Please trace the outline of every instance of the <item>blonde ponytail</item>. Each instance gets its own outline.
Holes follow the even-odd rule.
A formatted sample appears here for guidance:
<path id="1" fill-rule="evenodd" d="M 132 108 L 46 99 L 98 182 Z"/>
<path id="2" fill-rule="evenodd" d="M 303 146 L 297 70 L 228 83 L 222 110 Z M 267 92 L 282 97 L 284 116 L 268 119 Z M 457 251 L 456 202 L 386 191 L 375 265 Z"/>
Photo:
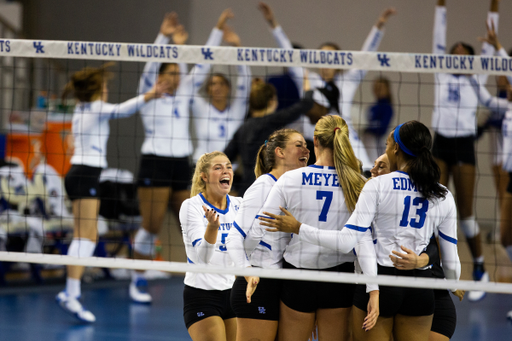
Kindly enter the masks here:
<path id="1" fill-rule="evenodd" d="M 324 148 L 328 148 L 333 150 L 333 158 L 339 182 L 344 194 L 347 207 L 350 211 L 354 210 L 359 196 L 366 181 L 359 171 L 360 167 L 359 161 L 355 156 L 354 152 L 349 140 L 349 133 L 348 126 L 342 118 L 336 115 L 328 115 L 319 120 L 316 126 L 314 135 L 317 139 L 320 145 Z"/>

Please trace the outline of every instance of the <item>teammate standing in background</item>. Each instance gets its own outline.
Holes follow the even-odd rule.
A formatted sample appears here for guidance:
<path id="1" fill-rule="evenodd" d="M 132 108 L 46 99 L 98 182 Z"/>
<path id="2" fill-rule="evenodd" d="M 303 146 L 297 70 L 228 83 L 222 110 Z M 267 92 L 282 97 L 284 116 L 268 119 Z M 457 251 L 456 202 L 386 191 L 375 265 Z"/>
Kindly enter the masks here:
<path id="1" fill-rule="evenodd" d="M 188 188 L 191 175 L 191 167 L 189 159 L 192 154 L 192 141 L 189 133 L 190 123 L 189 106 L 195 90 L 195 83 L 203 80 L 208 76 L 201 71 L 201 65 L 196 65 L 186 77 L 186 65 L 170 63 L 149 62 L 145 65 L 139 86 L 140 93 L 160 80 L 166 80 L 170 85 L 169 94 L 142 109 L 141 114 L 145 132 L 137 184 L 140 209 L 142 217 L 142 225 L 137 232 L 134 239 L 134 259 L 153 259 L 154 242 L 162 227 L 170 199 L 173 212 L 178 216 L 182 202 L 191 195 Z M 164 18 L 155 44 L 167 44 L 172 37 L 175 44 L 184 44 L 189 36 L 179 23 L 175 13 L 168 13 Z M 131 299 L 136 302 L 151 303 L 151 297 L 147 290 L 147 282 L 143 272 L 132 270 L 132 279 L 129 289 Z M 220 44 L 226 21 L 233 16 L 229 9 L 222 13 L 206 44 L 216 46 Z"/>
<path id="2" fill-rule="evenodd" d="M 508 186 L 504 195 L 501 207 L 500 236 L 501 243 L 505 248 L 509 258 L 512 262 L 512 86 L 508 84 L 507 91 L 507 99 L 495 97 L 491 96 L 485 87 L 478 80 L 476 76 L 468 77 L 477 95 L 480 102 L 484 104 L 491 110 L 499 114 L 503 119 L 502 129 L 503 139 L 503 169 L 508 172 L 509 178 Z M 487 37 L 482 40 L 493 45 L 496 51 L 498 56 L 508 58 L 508 55 L 501 45 L 496 35 L 495 27 L 488 25 Z M 512 84 L 512 76 L 507 76 L 509 84 Z M 508 319 L 512 319 L 512 310 L 507 315 Z"/>
<path id="3" fill-rule="evenodd" d="M 352 126 L 351 115 L 351 110 L 353 99 L 360 83 L 365 77 L 367 70 L 351 70 L 344 72 L 338 69 L 321 68 L 317 73 L 313 72 L 309 72 L 308 76 L 312 89 L 317 88 L 324 88 L 331 94 L 327 97 L 332 100 L 333 104 L 331 113 L 340 115 L 344 118 L 348 125 L 350 130 L 350 141 L 356 156 L 363 164 L 363 170 L 368 171 L 372 168 L 372 164 L 362 143 Z M 370 32 L 363 45 L 361 51 L 376 51 L 380 44 L 384 33 L 383 28 L 390 16 L 397 12 L 392 8 L 388 8 L 383 12 Z M 265 3 L 261 2 L 258 7 L 262 12 L 265 19 L 267 21 L 280 48 L 289 49 L 293 49 L 293 46 L 282 28 L 277 22 L 271 8 Z M 313 148 L 312 142 L 314 133 L 315 125 L 305 120 L 295 125 L 290 125 L 298 130 L 303 132 L 309 148 Z M 303 89 L 304 69 L 300 67 L 289 67 L 289 71 L 292 78 L 296 83 L 298 89 Z M 334 43 L 329 43 L 321 44 L 320 49 L 327 51 L 335 51 L 340 50 L 339 46 Z M 314 157 L 309 161 L 314 163 Z"/>
<path id="4" fill-rule="evenodd" d="M 440 183 L 447 186 L 451 175 L 453 178 L 461 228 L 465 235 L 473 258 L 473 279 L 479 281 L 489 281 L 489 275 L 485 270 L 480 229 L 473 212 L 474 191 L 476 174 L 475 139 L 477 131 L 476 126 L 476 112 L 478 104 L 478 99 L 466 76 L 455 74 L 435 74 L 435 101 L 432 119 L 432 127 L 435 132 L 433 148 L 433 154 L 441 170 Z M 447 25 L 445 0 L 438 0 L 435 12 L 435 18 L 433 40 L 433 54 L 445 54 Z M 474 55 L 474 49 L 469 45 L 459 41 L 450 50 L 450 54 L 461 55 Z M 491 0 L 491 6 L 487 21 L 493 23 L 494 27 L 498 28 L 498 0 Z M 485 291 L 473 291 L 468 294 L 469 301 L 477 301 L 485 297 Z M 493 46 L 484 42 L 481 55 L 490 56 L 494 54 Z M 488 74 L 478 75 L 480 84 L 486 84 Z"/>
<path id="5" fill-rule="evenodd" d="M 386 152 L 392 173 L 377 177 L 367 182 L 362 191 L 354 211 L 341 231 L 328 231 L 297 221 L 288 210 L 282 209 L 286 216 L 268 214 L 274 220 L 262 218 L 265 226 L 274 227 L 268 231 L 294 232 L 302 243 L 309 243 L 344 252 L 350 251 L 361 239 L 371 235 L 370 225 L 376 240 L 374 252 L 377 254 L 378 274 L 412 277 L 431 277 L 431 270 L 427 268 L 412 270 L 397 270 L 390 256 L 393 250 L 402 253 L 402 247 L 412 250 L 416 254 L 420 254 L 429 243 L 434 232 L 439 235 L 440 246 L 446 278 L 459 280 L 461 268 L 457 250 L 457 215 L 455 203 L 452 195 L 446 188 L 438 183 L 440 171 L 431 154 L 432 139 L 428 128 L 420 122 L 410 121 L 396 127 L 388 136 Z M 432 315 L 435 307 L 433 290 L 380 286 L 379 289 L 377 310 L 380 314 L 373 329 L 368 330 L 368 324 L 374 322 L 373 316 L 368 315 L 372 297 L 358 288 L 354 298 L 353 331 L 355 340 L 388 340 L 392 337 L 397 341 L 405 341 L 428 340 L 432 323 Z M 358 257 L 359 262 L 374 257 L 368 248 L 363 253 L 359 248 Z"/>
<path id="6" fill-rule="evenodd" d="M 193 161 L 197 161 L 202 154 L 217 150 L 221 151 L 224 150 L 233 137 L 238 128 L 242 125 L 247 112 L 247 107 L 250 89 L 251 89 L 251 74 L 249 65 L 236 65 L 238 74 L 237 79 L 235 96 L 231 97 L 231 85 L 228 76 L 221 73 L 213 73 L 208 79 L 206 87 L 207 99 L 197 94 L 195 95 L 192 102 L 192 111 L 194 127 L 197 138 L 197 145 L 194 151 Z M 223 40 L 230 45 L 238 47 L 241 45 L 239 36 L 228 26 L 224 25 Z M 200 71 L 204 74 L 208 74 L 211 68 L 211 64 L 203 64 Z M 203 82 L 195 80 L 196 91 L 202 86 Z"/>
<path id="7" fill-rule="evenodd" d="M 191 198 L 184 201 L 179 214 L 188 263 L 192 264 L 213 265 L 228 267 L 233 266 L 233 262 L 228 254 L 226 246 L 226 239 L 233 224 L 242 199 L 228 195 L 233 182 L 233 172 L 230 160 L 221 152 L 216 151 L 201 156 L 197 163 L 192 181 Z M 183 295 L 184 303 L 184 318 L 186 326 L 193 341 L 204 340 L 234 341 L 236 337 L 237 322 L 230 303 L 230 297 L 231 289 L 235 280 L 235 276 L 227 274 L 192 273 L 187 272 L 185 278 L 185 287 Z"/>
<path id="8" fill-rule="evenodd" d="M 262 212 L 280 213 L 279 207 L 285 207 L 302 221 L 328 231 L 337 231 L 345 224 L 356 204 L 358 196 L 366 181 L 359 171 L 359 163 L 354 154 L 348 138 L 349 129 L 345 121 L 338 115 L 328 115 L 320 119 L 316 125 L 314 139 L 316 158 L 316 164 L 285 172 L 273 187 L 258 215 L 268 215 Z M 353 302 L 355 284 L 331 283 L 303 281 L 283 281 L 278 337 L 284 340 L 308 340 L 317 321 L 319 339 L 340 340 L 347 340 L 349 336 L 349 319 Z M 328 271 L 353 273 L 355 257 L 351 249 L 343 252 L 302 242 L 295 235 L 285 247 L 283 268 L 292 269 L 311 269 Z M 377 275 L 376 260 L 369 257 L 361 260 L 360 265 L 366 275 Z M 259 222 L 255 221 L 252 231 L 254 239 L 267 237 Z M 374 250 L 371 235 L 366 242 L 368 250 Z M 369 286 L 373 296 L 379 292 Z M 246 251 L 249 255 L 252 251 L 246 247 Z"/>
<path id="9" fill-rule="evenodd" d="M 304 138 L 298 131 L 291 129 L 283 129 L 273 132 L 260 148 L 257 154 L 255 171 L 257 179 L 246 191 L 240 208 L 226 242 L 228 252 L 237 267 L 255 267 L 275 269 L 281 269 L 284 249 L 290 238 L 290 234 L 268 234 L 262 239 L 253 240 L 251 228 L 270 191 L 278 179 L 287 171 L 307 166 L 309 154 Z M 238 323 L 237 332 L 237 340 L 250 340 L 254 339 L 272 341 L 276 340 L 279 318 L 279 309 L 282 280 L 253 277 L 247 277 L 237 277 L 231 293 L 231 304 L 236 314 Z M 246 247 L 255 251 L 246 255 Z"/>
<path id="10" fill-rule="evenodd" d="M 68 250 L 68 255 L 81 258 L 92 256 L 96 247 L 97 235 L 97 221 L 100 202 L 99 193 L 99 180 L 102 169 L 107 167 L 106 152 L 107 142 L 110 131 L 109 120 L 126 117 L 136 113 L 146 102 L 159 97 L 168 89 L 167 81 L 162 80 L 152 85 L 145 94 L 140 95 L 121 104 L 107 104 L 108 94 L 107 81 L 113 76 L 103 67 L 97 68 L 85 68 L 73 74 L 64 91 L 63 99 L 71 92 L 77 102 L 72 120 L 72 130 L 74 141 L 74 152 L 71 162 L 72 166 L 65 178 L 65 189 L 71 201 L 74 218 L 74 228 L 73 239 Z M 83 322 L 95 322 L 95 316 L 89 311 L 84 308 L 78 300 L 81 295 L 81 280 L 84 270 L 84 266 L 67 266 L 67 274 L 66 289 L 57 295 L 56 300 L 62 308 Z"/>

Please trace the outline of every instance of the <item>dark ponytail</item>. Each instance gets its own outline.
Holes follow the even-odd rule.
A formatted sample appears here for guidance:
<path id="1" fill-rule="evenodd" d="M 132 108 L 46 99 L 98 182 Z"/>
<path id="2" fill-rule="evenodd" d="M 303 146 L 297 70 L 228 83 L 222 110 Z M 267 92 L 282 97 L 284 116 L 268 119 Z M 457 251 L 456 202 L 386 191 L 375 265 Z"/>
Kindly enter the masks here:
<path id="1" fill-rule="evenodd" d="M 397 143 L 402 151 L 405 158 L 408 162 L 408 173 L 412 181 L 422 196 L 428 200 L 435 198 L 444 198 L 448 192 L 446 188 L 438 183 L 441 173 L 439 167 L 435 161 L 431 152 L 432 144 L 432 137 L 428 128 L 423 124 L 417 121 L 409 121 L 396 127 L 394 136 Z M 396 134 L 396 129 L 398 129 L 398 137 Z"/>
<path id="2" fill-rule="evenodd" d="M 278 147 L 284 149 L 291 135 L 296 133 L 300 134 L 297 130 L 293 129 L 280 129 L 271 134 L 265 142 L 259 149 L 256 159 L 256 165 L 254 171 L 256 178 L 264 174 L 271 172 L 276 165 L 276 161 L 275 150 Z"/>

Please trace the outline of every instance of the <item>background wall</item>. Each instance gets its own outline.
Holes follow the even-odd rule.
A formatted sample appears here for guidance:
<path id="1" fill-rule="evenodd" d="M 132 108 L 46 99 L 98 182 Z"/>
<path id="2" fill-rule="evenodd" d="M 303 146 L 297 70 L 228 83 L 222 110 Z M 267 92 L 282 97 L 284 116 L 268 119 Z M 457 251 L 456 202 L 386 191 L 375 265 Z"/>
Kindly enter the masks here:
<path id="1" fill-rule="evenodd" d="M 244 46 L 276 46 L 264 20 L 257 8 L 258 1 L 217 0 L 213 1 L 200 0 L 180 1 L 158 0 L 144 1 L 140 0 L 78 1 L 54 0 L 24 0 L 26 30 L 29 38 L 96 41 L 152 42 L 156 36 L 165 11 L 176 10 L 190 34 L 189 44 L 204 44 L 210 31 L 223 9 L 231 7 L 236 15 L 230 23 L 240 36 Z M 382 0 L 293 0 L 269 1 L 278 20 L 292 41 L 297 42 L 308 48 L 315 48 L 325 41 L 337 42 L 344 50 L 358 50 L 383 9 L 391 6 L 396 8 L 398 13 L 386 24 L 386 33 L 379 51 L 414 52 L 431 53 L 434 8 L 436 1 Z M 394 82 L 393 89 L 396 106 L 395 122 L 416 119 L 430 125 L 433 97 L 433 75 L 391 73 L 387 75 Z M 448 47 L 460 39 L 474 45 L 478 54 L 480 49 L 476 37 L 485 35 L 485 20 L 490 1 L 476 0 L 448 0 Z M 138 155 L 143 136 L 140 120 L 138 116 L 113 122 L 111 137 L 109 141 L 109 166 L 121 167 L 136 171 L 137 161 L 133 155 Z M 479 157 L 479 173 L 477 188 L 476 214 L 481 223 L 493 224 L 495 219 L 496 199 L 489 163 L 487 137 L 478 143 Z M 123 70 L 113 83 L 111 101 L 124 100 L 134 95 L 139 75 L 143 65 L 139 63 L 122 63 L 117 66 Z M 356 123 L 363 123 L 368 104 L 373 100 L 370 90 L 371 81 L 376 73 L 370 73 L 356 96 L 353 116 Z M 512 19 L 512 1 L 501 1 L 500 6 L 501 19 L 499 27 L 501 41 L 506 48 L 512 48 Z M 266 70 L 254 69 L 253 74 L 261 73 Z M 496 82 L 492 76 L 489 80 L 490 86 Z M 70 68 L 82 66 L 70 63 Z"/>

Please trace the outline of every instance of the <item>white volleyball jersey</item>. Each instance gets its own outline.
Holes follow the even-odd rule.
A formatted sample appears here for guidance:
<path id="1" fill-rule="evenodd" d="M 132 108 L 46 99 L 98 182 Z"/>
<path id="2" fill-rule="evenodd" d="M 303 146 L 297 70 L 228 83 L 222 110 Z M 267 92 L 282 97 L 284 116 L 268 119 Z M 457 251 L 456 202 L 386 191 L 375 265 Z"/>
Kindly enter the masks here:
<path id="1" fill-rule="evenodd" d="M 481 84 L 479 82 L 476 76 L 468 77 L 468 78 L 480 102 L 496 114 L 503 116 L 502 133 L 503 139 L 502 162 L 502 168 L 508 172 L 512 172 L 512 102 L 510 102 L 504 98 L 499 98 L 495 96 L 491 96 L 487 89 Z M 507 54 L 504 50 L 503 53 Z"/>
<path id="2" fill-rule="evenodd" d="M 233 267 L 233 263 L 227 251 L 226 244 L 226 239 L 232 226 L 243 198 L 227 196 L 227 206 L 225 210 L 220 210 L 209 203 L 201 193 L 197 195 L 184 201 L 180 209 L 179 217 L 181 225 L 188 263 L 193 264 L 208 264 L 226 267 Z M 187 272 L 185 278 L 184 283 L 189 286 L 196 288 L 207 290 L 224 290 L 231 289 L 235 279 L 235 275 L 223 274 L 191 273 Z M 203 205 L 210 209 L 214 209 L 219 214 L 220 225 L 215 245 L 209 244 L 204 238 L 208 222 L 204 214 Z"/>
<path id="3" fill-rule="evenodd" d="M 120 118 L 127 117 L 135 113 L 145 106 L 144 95 L 140 95 L 134 98 L 120 104 L 114 104 L 106 103 L 100 100 L 92 102 L 80 102 L 76 105 L 72 119 L 72 131 L 74 142 L 74 153 L 71 159 L 71 164 L 103 168 L 107 168 L 106 151 L 107 143 L 110 131 L 109 120 Z"/>
<path id="4" fill-rule="evenodd" d="M 203 154 L 215 151 L 223 151 L 243 122 L 247 112 L 247 107 L 250 89 L 251 78 L 250 67 L 246 65 L 238 65 L 237 70 L 238 74 L 235 95 L 228 106 L 221 112 L 211 104 L 208 98 L 201 97 L 198 93 L 194 97 L 192 103 L 192 111 L 194 126 L 197 138 L 197 145 L 194 152 L 193 159 L 195 163 Z M 203 84 L 196 80 L 195 89 L 199 89 Z M 203 73 L 208 73 L 210 64 L 204 66 Z"/>
<path id="5" fill-rule="evenodd" d="M 502 130 L 503 141 L 502 168 L 508 172 L 512 172 L 512 103 L 506 113 L 503 121 Z"/>
<path id="6" fill-rule="evenodd" d="M 351 114 L 352 102 L 359 85 L 366 75 L 367 70 L 350 70 L 338 73 L 333 80 L 340 92 L 340 96 L 338 104 L 342 116 L 347 123 L 350 129 L 349 138 L 354 150 L 356 156 L 363 164 L 363 169 L 368 170 L 373 167 L 373 160 L 369 159 L 365 148 L 356 131 L 352 126 Z M 363 45 L 361 51 L 376 51 L 380 45 L 384 34 L 384 30 L 379 30 L 377 27 L 373 26 Z M 315 125 L 310 122 L 309 118 L 304 116 L 289 126 L 304 133 L 304 137 L 309 140 L 313 140 Z M 285 49 L 292 49 L 293 47 L 290 41 L 280 26 L 273 29 L 273 34 L 279 46 Z M 290 74 L 301 94 L 302 94 L 304 74 L 304 69 L 300 67 L 289 67 Z M 309 71 L 308 76 L 311 88 L 322 88 L 326 87 L 326 83 L 318 73 Z M 349 57 L 343 54 L 344 62 L 349 63 Z M 325 51 L 332 54 L 336 51 Z"/>
<path id="7" fill-rule="evenodd" d="M 426 200 L 419 192 L 407 173 L 396 171 L 391 173 L 374 178 L 367 182 L 361 193 L 353 213 L 342 231 L 335 236 L 307 226 L 302 225 L 299 234 L 301 240 L 330 246 L 332 249 L 344 244 L 347 249 L 356 242 L 361 236 L 372 228 L 377 241 L 375 247 L 378 264 L 382 266 L 393 267 L 393 263 L 389 257 L 393 251 L 401 252 L 401 245 L 411 249 L 418 255 L 425 250 L 433 233 L 438 236 L 443 262 L 443 268 L 447 279 L 460 279 L 460 263 L 457 250 L 457 213 L 455 203 L 452 195 L 449 191 L 444 199 L 436 199 Z"/>
<path id="8" fill-rule="evenodd" d="M 468 56 L 447 55 L 444 59 L 443 68 L 453 70 L 453 74 L 435 74 L 435 100 L 432 121 L 432 127 L 434 131 L 445 137 L 451 138 L 472 136 L 476 136 L 476 115 L 478 100 L 476 95 L 466 76 L 457 74 L 457 70 L 465 68 L 469 68 L 469 60 Z M 433 39 L 433 54 L 445 54 L 446 46 L 446 29 L 447 25 L 446 16 L 446 7 L 442 6 L 437 6 L 435 12 L 435 19 Z M 491 56 L 494 54 L 494 49 L 491 45 L 484 43 L 482 50 L 482 55 Z M 493 21 L 496 29 L 498 22 L 498 17 L 497 13 L 488 13 L 488 22 Z M 487 80 L 487 75 L 479 75 L 478 77 L 481 84 L 485 84 Z"/>
<path id="9" fill-rule="evenodd" d="M 263 207 L 258 214 L 263 215 L 263 211 L 281 215 L 280 206 L 287 208 L 298 221 L 325 230 L 335 231 L 341 229 L 350 216 L 350 212 L 346 206 L 342 189 L 338 181 L 338 176 L 334 167 L 312 165 L 287 172 L 275 183 Z M 287 262 L 299 268 L 312 269 L 327 269 L 346 262 L 352 262 L 356 259 L 351 249 L 348 253 L 341 253 L 331 249 L 303 242 L 294 234 L 285 249 L 284 258 Z M 264 227 L 256 221 L 253 227 L 256 236 L 265 234 Z"/>
<path id="10" fill-rule="evenodd" d="M 142 154 L 148 155 L 151 154 L 166 157 L 186 157 L 192 155 L 192 144 L 189 131 L 190 119 L 189 105 L 195 92 L 195 83 L 205 79 L 207 74 L 200 72 L 200 66 L 196 65 L 188 76 L 183 75 L 183 66 L 180 64 L 180 72 L 182 77 L 179 86 L 174 95 L 167 95 L 153 101 L 141 111 L 141 115 L 145 131 L 145 139 L 142 146 Z M 153 87 L 158 78 L 158 73 L 161 63 L 159 62 L 148 62 L 145 66 L 139 85 L 138 93 L 144 93 Z M 208 46 L 216 46 L 220 45 L 223 33 L 214 27 L 206 44 Z M 159 34 L 154 44 L 166 44 L 170 41 L 165 35 Z"/>
<path id="11" fill-rule="evenodd" d="M 230 255 L 236 266 L 241 267 L 246 267 L 253 266 L 265 268 L 282 268 L 282 261 L 284 248 L 288 243 L 290 239 L 290 234 L 286 233 L 275 233 L 258 236 L 251 230 L 254 223 L 258 218 L 258 214 L 277 180 L 272 174 L 264 174 L 259 177 L 246 191 L 239 211 L 228 236 L 226 244 Z"/>

